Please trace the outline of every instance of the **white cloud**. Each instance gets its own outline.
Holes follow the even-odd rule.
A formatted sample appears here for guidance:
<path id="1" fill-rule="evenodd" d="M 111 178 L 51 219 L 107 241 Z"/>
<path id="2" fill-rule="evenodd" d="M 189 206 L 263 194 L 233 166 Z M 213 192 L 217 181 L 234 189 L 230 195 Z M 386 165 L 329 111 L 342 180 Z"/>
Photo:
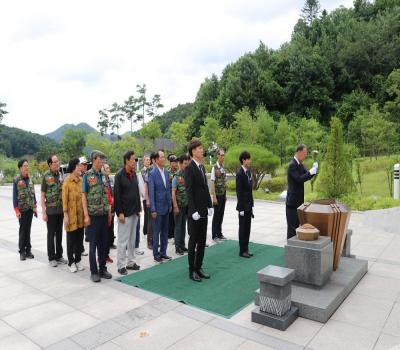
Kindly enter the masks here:
<path id="1" fill-rule="evenodd" d="M 0 69 L 0 101 L 6 102 L 9 113 L 5 118 L 5 124 L 41 133 L 47 133 L 67 122 L 77 123 L 84 121 L 96 127 L 99 109 L 110 106 L 115 101 L 120 102 L 135 92 L 137 84 L 147 83 L 150 95 L 157 93 L 161 95 L 166 110 L 178 104 L 193 101 L 202 80 L 213 73 L 220 74 L 225 65 L 235 60 L 244 53 L 256 49 L 260 40 L 273 48 L 277 48 L 284 42 L 290 40 L 292 29 L 298 18 L 303 2 L 298 0 L 282 0 L 278 3 L 264 0 L 224 0 L 214 1 L 152 0 L 144 2 L 124 0 L 116 1 L 70 1 L 66 2 L 46 1 L 12 1 L 2 2 L 2 19 L 0 29 L 1 64 Z M 351 0 L 322 1 L 322 8 L 332 9 L 340 5 L 351 6 Z"/>

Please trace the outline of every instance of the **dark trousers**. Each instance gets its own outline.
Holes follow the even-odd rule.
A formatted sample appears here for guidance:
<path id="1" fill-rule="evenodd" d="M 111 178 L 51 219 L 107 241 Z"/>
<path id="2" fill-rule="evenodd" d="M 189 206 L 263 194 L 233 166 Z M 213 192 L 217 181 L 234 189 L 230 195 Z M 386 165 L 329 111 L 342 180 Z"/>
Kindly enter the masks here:
<path id="1" fill-rule="evenodd" d="M 168 233 L 168 238 L 174 238 L 175 227 L 174 214 L 172 210 L 170 214 L 169 212 L 169 216 Z"/>
<path id="2" fill-rule="evenodd" d="M 153 257 L 159 257 L 162 255 L 166 255 L 166 253 L 168 242 L 168 229 L 169 213 L 163 215 L 157 214 L 156 219 L 152 219 L 152 230 L 153 236 L 152 234 L 153 244 Z M 160 249 L 158 248 L 160 244 Z"/>
<path id="3" fill-rule="evenodd" d="M 174 235 L 175 245 L 176 249 L 181 249 L 185 248 L 185 233 L 186 229 L 187 213 L 187 206 L 186 206 L 182 208 L 179 208 L 179 213 L 174 215 L 175 223 L 175 230 Z"/>
<path id="4" fill-rule="evenodd" d="M 297 211 L 297 207 L 286 206 L 286 210 L 287 228 L 287 239 L 296 236 L 296 228 L 299 227 L 299 220 Z"/>
<path id="5" fill-rule="evenodd" d="M 62 241 L 63 227 L 63 214 L 53 214 L 51 215 L 47 215 L 48 219 L 47 224 L 47 249 L 48 257 L 49 261 L 56 260 L 60 259 L 63 255 Z"/>
<path id="6" fill-rule="evenodd" d="M 214 205 L 214 214 L 212 222 L 212 238 L 214 239 L 222 236 L 222 226 L 225 208 L 226 202 L 226 195 L 218 196 L 219 195 L 216 196 L 217 200 L 217 205 Z"/>
<path id="7" fill-rule="evenodd" d="M 144 216 L 143 231 L 143 235 L 147 235 L 148 231 L 148 227 L 149 215 L 150 211 L 148 207 L 147 209 L 146 202 L 146 200 L 144 200 L 142 201 L 143 207 Z"/>
<path id="8" fill-rule="evenodd" d="M 135 246 L 135 248 L 139 248 L 140 242 L 140 215 L 138 215 L 138 217 L 136 229 Z"/>
<path id="9" fill-rule="evenodd" d="M 239 242 L 240 254 L 245 253 L 243 252 L 248 252 L 248 247 L 251 228 L 252 212 L 250 211 L 244 211 L 244 216 L 240 216 L 240 213 L 239 216 Z"/>
<path id="10" fill-rule="evenodd" d="M 31 233 L 31 229 L 33 214 L 33 210 L 26 210 L 28 211 L 21 212 L 21 216 L 19 220 L 19 252 L 20 254 L 24 253 L 28 253 L 31 252 L 31 242 L 30 237 Z"/>
<path id="11" fill-rule="evenodd" d="M 188 232 L 189 236 L 188 249 L 188 254 L 189 270 L 190 272 L 201 269 L 203 261 L 206 241 L 208 218 L 202 218 L 196 221 L 189 217 L 188 220 Z"/>
<path id="12" fill-rule="evenodd" d="M 68 264 L 70 267 L 73 263 L 77 263 L 81 261 L 81 246 L 83 241 L 84 233 L 84 229 L 83 227 L 73 231 L 67 232 L 66 238 L 67 240 L 67 248 Z"/>
<path id="13" fill-rule="evenodd" d="M 111 246 L 114 244 L 114 237 L 115 239 L 114 230 L 114 218 L 115 216 L 113 212 L 111 220 L 111 224 L 108 228 L 108 239 L 107 252 L 107 256 L 109 255 Z"/>
<path id="14" fill-rule="evenodd" d="M 108 224 L 108 215 L 103 215 L 101 216 L 90 216 L 90 226 L 87 227 L 87 235 L 89 239 L 89 254 L 90 270 L 92 274 L 96 274 L 100 271 L 106 269 L 106 264 L 107 248 L 109 243 Z M 97 251 L 98 260 L 99 266 L 99 270 L 98 268 L 96 258 L 96 249 Z"/>

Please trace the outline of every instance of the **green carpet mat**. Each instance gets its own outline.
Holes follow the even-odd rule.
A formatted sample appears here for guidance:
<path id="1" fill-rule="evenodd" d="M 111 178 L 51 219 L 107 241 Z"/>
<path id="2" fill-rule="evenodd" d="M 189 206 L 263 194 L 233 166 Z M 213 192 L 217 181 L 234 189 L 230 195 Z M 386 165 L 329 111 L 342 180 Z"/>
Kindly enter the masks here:
<path id="1" fill-rule="evenodd" d="M 229 318 L 253 301 L 255 296 L 254 291 L 260 287 L 256 277 L 256 272 L 268 265 L 284 266 L 284 249 L 280 247 L 253 243 L 249 244 L 249 250 L 255 254 L 249 259 L 239 257 L 238 241 L 229 240 L 206 248 L 203 266 L 204 270 L 211 275 L 210 279 L 197 282 L 190 280 L 188 276 L 188 260 L 186 255 L 168 262 L 119 278 L 121 282 L 147 290 L 169 298 Z"/>

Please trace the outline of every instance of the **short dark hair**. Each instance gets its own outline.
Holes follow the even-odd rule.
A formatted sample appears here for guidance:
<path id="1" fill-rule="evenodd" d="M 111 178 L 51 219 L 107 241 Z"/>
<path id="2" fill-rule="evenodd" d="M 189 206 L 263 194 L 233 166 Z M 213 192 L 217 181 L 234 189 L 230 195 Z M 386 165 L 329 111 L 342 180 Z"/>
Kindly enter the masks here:
<path id="1" fill-rule="evenodd" d="M 129 161 L 131 157 L 135 154 L 133 150 L 128 150 L 128 151 L 124 153 L 123 157 L 124 165 L 125 165 L 127 161 Z"/>
<path id="2" fill-rule="evenodd" d="M 27 162 L 29 161 L 25 158 L 24 158 L 18 161 L 18 169 L 20 169 L 26 161 Z"/>
<path id="3" fill-rule="evenodd" d="M 75 170 L 77 165 L 81 163 L 80 162 L 78 158 L 74 158 L 70 160 L 68 164 L 68 173 L 72 173 Z"/>
<path id="4" fill-rule="evenodd" d="M 186 154 L 184 154 L 180 156 L 179 159 L 178 158 L 180 164 L 182 164 L 184 161 L 189 160 L 190 160 L 189 156 Z"/>
<path id="5" fill-rule="evenodd" d="M 188 151 L 190 156 L 193 156 L 192 151 L 198 147 L 202 146 L 202 145 L 201 141 L 197 139 L 194 139 L 190 141 L 188 147 Z"/>
<path id="6" fill-rule="evenodd" d="M 302 151 L 308 147 L 304 144 L 299 144 L 298 146 L 297 144 L 296 151 L 297 152 Z"/>
<path id="7" fill-rule="evenodd" d="M 51 154 L 47 160 L 47 164 L 49 167 L 51 163 L 52 165 L 52 159 L 55 155 L 56 154 L 52 154 L 52 156 Z"/>
<path id="8" fill-rule="evenodd" d="M 243 163 L 243 161 L 247 159 L 250 159 L 251 157 L 250 153 L 246 151 L 242 151 L 239 156 L 239 160 L 242 165 Z"/>
<path id="9" fill-rule="evenodd" d="M 98 158 L 105 159 L 106 157 L 104 153 L 100 151 L 96 150 L 95 150 L 93 151 L 92 151 L 91 155 L 91 159 L 92 161 Z"/>
<path id="10" fill-rule="evenodd" d="M 153 159 L 155 160 L 159 158 L 160 156 L 160 152 L 163 152 L 164 154 L 164 150 L 162 149 L 157 150 L 159 151 L 154 152 L 154 156 Z"/>
<path id="11" fill-rule="evenodd" d="M 224 150 L 223 148 L 218 148 L 216 152 L 217 155 L 220 155 L 221 151 L 225 151 Z"/>

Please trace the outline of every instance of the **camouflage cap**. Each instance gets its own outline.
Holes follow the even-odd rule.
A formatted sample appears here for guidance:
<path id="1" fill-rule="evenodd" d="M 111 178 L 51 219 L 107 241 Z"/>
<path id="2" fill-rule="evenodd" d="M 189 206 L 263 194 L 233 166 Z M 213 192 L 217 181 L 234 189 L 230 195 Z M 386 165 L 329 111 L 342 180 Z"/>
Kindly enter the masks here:
<path id="1" fill-rule="evenodd" d="M 97 158 L 105 159 L 106 157 L 104 153 L 100 151 L 97 150 L 93 150 L 91 154 L 91 159 L 92 161 L 96 159 Z"/>

